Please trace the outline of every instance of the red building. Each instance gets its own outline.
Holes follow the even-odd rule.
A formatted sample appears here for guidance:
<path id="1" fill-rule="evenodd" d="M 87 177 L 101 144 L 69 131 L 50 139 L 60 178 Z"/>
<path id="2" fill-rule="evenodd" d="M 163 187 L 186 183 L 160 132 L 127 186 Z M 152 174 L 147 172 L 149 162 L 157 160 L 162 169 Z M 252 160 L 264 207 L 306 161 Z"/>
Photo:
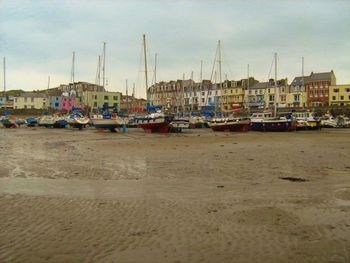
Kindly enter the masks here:
<path id="1" fill-rule="evenodd" d="M 332 69 L 330 72 L 318 73 L 311 73 L 310 76 L 305 77 L 305 84 L 307 96 L 307 99 L 308 107 L 328 106 L 329 102 L 329 86 L 334 85 L 336 85 L 336 78 L 334 73 Z"/>

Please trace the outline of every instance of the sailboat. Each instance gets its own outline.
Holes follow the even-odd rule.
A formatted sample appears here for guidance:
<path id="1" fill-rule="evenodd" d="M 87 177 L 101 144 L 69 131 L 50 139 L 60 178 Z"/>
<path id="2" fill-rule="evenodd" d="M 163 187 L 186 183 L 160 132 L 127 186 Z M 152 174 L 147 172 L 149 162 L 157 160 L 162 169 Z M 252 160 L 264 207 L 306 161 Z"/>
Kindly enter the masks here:
<path id="1" fill-rule="evenodd" d="M 275 70 L 274 93 L 274 115 L 272 112 L 254 113 L 251 116 L 251 130 L 260 131 L 276 131 L 280 132 L 287 131 L 296 131 L 296 122 L 293 118 L 285 116 L 277 117 L 277 102 L 279 94 L 277 92 L 277 52 L 274 56 L 275 64 Z"/>
<path id="2" fill-rule="evenodd" d="M 112 132 L 116 132 L 116 130 L 122 127 L 126 124 L 125 120 L 120 117 L 114 112 L 110 112 L 109 109 L 115 109 L 115 107 L 102 106 L 104 107 L 100 108 L 101 113 L 96 115 L 91 115 L 91 120 L 95 128 L 99 130 L 109 130 Z"/>
<path id="3" fill-rule="evenodd" d="M 176 115 L 170 124 L 170 130 L 173 132 L 180 132 L 184 129 L 189 129 L 190 125 L 189 118 L 183 115 L 185 114 L 181 113 L 179 107 L 177 107 L 177 113 Z M 180 95 L 181 93 L 180 99 L 181 109 L 183 112 L 184 108 L 184 73 L 181 87 L 181 90 Z"/>
<path id="4" fill-rule="evenodd" d="M 148 81 L 147 66 L 146 43 L 146 38 L 143 34 L 143 49 L 144 53 L 145 73 L 145 85 L 147 97 L 147 110 L 154 112 L 145 116 L 135 117 L 135 121 L 140 128 L 144 129 L 145 132 L 152 133 L 168 133 L 170 129 L 170 124 L 173 119 L 173 115 L 165 113 L 159 109 L 150 105 L 148 90 Z"/>
<path id="5" fill-rule="evenodd" d="M 235 113 L 237 112 L 232 112 L 228 117 L 222 116 L 219 117 L 215 116 L 209 121 L 209 125 L 213 131 L 223 131 L 242 132 L 246 132 L 249 130 L 250 124 L 250 119 L 247 117 L 242 117 Z M 220 92 L 222 92 L 222 83 L 221 62 L 221 41 L 219 40 L 216 54 L 218 54 L 219 58 L 218 63 L 219 61 L 219 70 Z M 214 63 L 215 65 L 216 59 L 216 55 L 215 58 Z M 215 114 L 216 116 L 216 111 Z"/>

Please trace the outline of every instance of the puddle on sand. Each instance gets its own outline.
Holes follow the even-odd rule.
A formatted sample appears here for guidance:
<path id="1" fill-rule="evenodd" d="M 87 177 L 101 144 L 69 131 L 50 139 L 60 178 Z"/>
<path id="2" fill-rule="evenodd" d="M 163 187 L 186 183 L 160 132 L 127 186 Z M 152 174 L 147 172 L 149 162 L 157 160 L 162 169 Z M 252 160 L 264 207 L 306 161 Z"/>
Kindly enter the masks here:
<path id="1" fill-rule="evenodd" d="M 0 178 L 0 194 L 22 194 L 36 196 L 57 196 L 74 197 L 97 198 L 136 197 L 144 195 L 147 191 L 145 187 L 145 182 L 141 180 L 88 180 L 66 179 L 29 178 Z"/>

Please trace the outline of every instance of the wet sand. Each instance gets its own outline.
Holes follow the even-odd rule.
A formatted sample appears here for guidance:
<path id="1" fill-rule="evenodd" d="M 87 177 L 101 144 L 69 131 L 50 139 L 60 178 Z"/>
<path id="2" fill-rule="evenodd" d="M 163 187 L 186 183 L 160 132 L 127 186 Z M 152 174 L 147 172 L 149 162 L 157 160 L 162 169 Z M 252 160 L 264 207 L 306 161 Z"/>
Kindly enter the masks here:
<path id="1" fill-rule="evenodd" d="M 209 130 L 194 130 L 181 134 L 161 135 L 144 133 L 136 128 L 125 134 L 100 133 L 93 129 L 80 131 L 67 129 L 59 130 L 21 127 L 17 129 L 0 129 L 0 262 L 224 262 L 350 262 L 350 129 L 312 131 L 288 133 L 214 133 Z M 279 178 L 289 176 L 306 178 L 307 182 L 293 182 Z"/>

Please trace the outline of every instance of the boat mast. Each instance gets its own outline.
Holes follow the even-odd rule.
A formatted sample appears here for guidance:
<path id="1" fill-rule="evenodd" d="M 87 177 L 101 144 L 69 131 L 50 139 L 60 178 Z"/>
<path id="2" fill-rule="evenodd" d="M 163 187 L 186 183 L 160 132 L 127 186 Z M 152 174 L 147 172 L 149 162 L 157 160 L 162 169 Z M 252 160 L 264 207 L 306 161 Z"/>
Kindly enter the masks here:
<path id="1" fill-rule="evenodd" d="M 100 75 L 101 71 L 101 57 L 99 54 L 98 58 L 98 62 L 96 74 L 95 84 L 100 85 L 100 81 L 101 77 Z"/>
<path id="2" fill-rule="evenodd" d="M 274 115 L 276 118 L 277 114 L 277 97 L 278 99 L 277 92 L 277 52 L 275 52 L 275 81 L 274 96 L 275 96 L 274 99 Z"/>
<path id="3" fill-rule="evenodd" d="M 7 98 L 6 93 L 6 59 L 7 58 L 3 57 L 3 69 L 4 79 L 3 77 L 4 81 L 3 85 L 4 89 L 4 94 L 5 98 Z"/>
<path id="4" fill-rule="evenodd" d="M 146 37 L 144 33 L 143 35 L 143 42 L 144 56 L 144 60 L 145 66 L 144 64 L 145 70 L 145 83 L 146 93 L 147 101 L 149 104 L 150 100 L 149 102 L 148 86 L 148 80 L 147 67 L 147 63 L 146 46 Z"/>
<path id="5" fill-rule="evenodd" d="M 73 51 L 72 61 L 71 74 L 71 83 L 74 83 L 75 73 L 75 51 Z"/>
<path id="6" fill-rule="evenodd" d="M 193 71 L 191 71 L 191 91 L 190 92 L 191 96 L 189 98 L 189 103 L 191 98 L 191 97 L 194 98 L 192 96 L 193 88 Z M 192 113 L 193 107 L 193 99 L 192 102 L 191 104 L 190 102 L 190 110 Z"/>
<path id="7" fill-rule="evenodd" d="M 133 112 L 134 106 L 135 92 L 135 83 L 133 83 L 132 97 L 131 108 Z"/>
<path id="8" fill-rule="evenodd" d="M 154 76 L 154 83 L 156 86 L 157 81 L 156 83 L 157 77 L 157 53 L 155 53 L 155 61 Z"/>
<path id="9" fill-rule="evenodd" d="M 200 94 L 202 94 L 202 82 L 203 82 L 202 78 L 202 74 L 203 60 L 201 60 L 200 69 L 200 92 L 199 90 Z M 200 95 L 200 100 L 201 98 L 201 97 Z M 201 102 L 201 100 L 199 101 Z"/>
<path id="10" fill-rule="evenodd" d="M 74 87 L 75 75 L 75 51 L 73 51 L 72 61 L 71 74 L 71 79 L 72 87 L 73 91 L 75 91 Z M 70 89 L 70 93 L 69 96 L 73 95 L 72 94 Z"/>
<path id="11" fill-rule="evenodd" d="M 126 110 L 127 114 L 129 110 L 129 106 L 128 101 L 129 103 L 128 98 L 128 81 L 126 78 Z"/>
<path id="12" fill-rule="evenodd" d="M 220 99 L 220 109 L 222 112 L 222 105 L 221 101 L 222 91 L 222 78 L 221 63 L 222 63 L 221 58 L 221 42 L 219 39 L 218 43 L 219 53 L 219 62 L 218 60 L 219 66 L 219 77 L 220 85 L 219 83 L 220 90 L 220 94 L 218 94 Z"/>
<path id="13" fill-rule="evenodd" d="M 106 54 L 106 42 L 103 42 L 103 63 L 102 67 L 103 79 L 103 88 L 105 88 L 105 70 Z"/>
<path id="14" fill-rule="evenodd" d="M 50 76 L 48 76 L 48 81 L 47 90 L 49 90 L 50 86 Z"/>
<path id="15" fill-rule="evenodd" d="M 302 92 L 305 88 L 304 79 L 304 57 L 302 57 L 302 91 L 301 91 L 300 95 L 302 96 L 303 93 Z M 303 110 L 304 108 L 304 102 L 303 104 Z"/>
<path id="16" fill-rule="evenodd" d="M 248 63 L 247 66 L 247 95 L 245 99 L 246 103 L 246 108 L 247 106 L 248 110 L 250 110 L 249 101 L 249 95 L 250 83 L 249 79 L 250 81 L 250 67 Z"/>

